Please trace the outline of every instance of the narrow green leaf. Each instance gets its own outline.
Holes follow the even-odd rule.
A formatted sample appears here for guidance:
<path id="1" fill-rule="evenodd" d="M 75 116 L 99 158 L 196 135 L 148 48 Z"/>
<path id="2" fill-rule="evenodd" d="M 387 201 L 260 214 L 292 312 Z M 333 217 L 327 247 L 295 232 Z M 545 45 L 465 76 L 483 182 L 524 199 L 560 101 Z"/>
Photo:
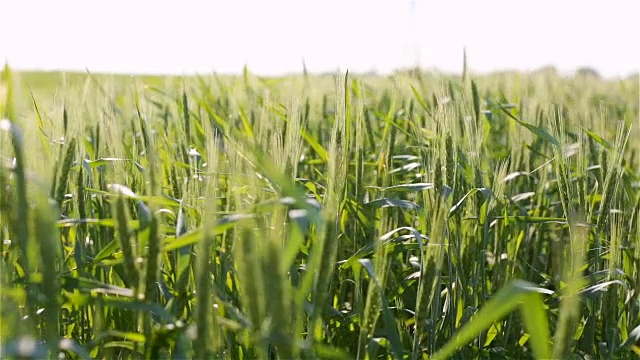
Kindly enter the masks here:
<path id="1" fill-rule="evenodd" d="M 545 306 L 541 298 L 541 294 L 551 294 L 549 290 L 537 287 L 533 284 L 522 281 L 515 281 L 496 293 L 471 320 L 460 329 L 449 342 L 430 358 L 435 359 L 444 359 L 453 355 L 457 350 L 468 343 L 494 323 L 516 309 L 520 308 L 528 331 L 531 335 L 532 349 L 537 359 L 549 359 L 551 354 L 550 344 L 551 344 L 550 332 L 547 317 L 544 310 Z"/>
<path id="2" fill-rule="evenodd" d="M 520 125 L 524 127 L 538 137 L 550 142 L 555 146 L 560 147 L 560 144 L 558 140 L 543 129 L 531 124 L 522 121 L 513 115 L 509 110 L 510 109 L 500 106 L 500 110 Z"/>
<path id="3" fill-rule="evenodd" d="M 364 204 L 366 206 L 374 208 L 397 207 L 410 210 L 416 210 L 420 208 L 420 206 L 413 202 L 407 200 L 391 199 L 387 198 L 378 199 Z"/>

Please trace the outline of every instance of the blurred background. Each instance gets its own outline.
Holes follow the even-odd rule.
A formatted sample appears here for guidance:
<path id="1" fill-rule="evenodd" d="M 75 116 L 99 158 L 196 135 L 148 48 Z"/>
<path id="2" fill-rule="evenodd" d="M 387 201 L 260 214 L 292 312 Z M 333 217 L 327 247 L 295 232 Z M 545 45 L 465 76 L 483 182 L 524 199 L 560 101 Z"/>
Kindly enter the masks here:
<path id="1" fill-rule="evenodd" d="M 492 0 L 481 1 L 385 0 L 328 0 L 154 1 L 1 0 L 0 5 L 0 61 L 7 61 L 16 70 L 66 70 L 144 74 L 239 73 L 246 63 L 255 74 L 274 75 L 301 72 L 303 60 L 310 72 L 331 72 L 337 69 L 364 72 L 388 73 L 394 70 L 417 66 L 449 72 L 461 72 L 465 47 L 470 69 L 476 73 L 508 70 L 534 70 L 551 65 L 561 72 L 570 73 L 580 68 L 590 68 L 607 77 L 626 77 L 640 71 L 640 44 L 637 37 L 640 6 L 636 0 L 613 0 L 605 2 L 564 0 L 520 1 Z"/>

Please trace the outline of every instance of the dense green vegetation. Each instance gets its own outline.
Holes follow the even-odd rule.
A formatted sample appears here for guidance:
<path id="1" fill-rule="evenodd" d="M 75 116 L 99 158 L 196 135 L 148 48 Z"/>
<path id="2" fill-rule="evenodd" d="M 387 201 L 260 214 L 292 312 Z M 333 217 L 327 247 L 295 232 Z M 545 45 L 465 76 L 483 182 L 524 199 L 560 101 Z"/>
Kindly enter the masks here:
<path id="1" fill-rule="evenodd" d="M 199 358 L 319 358 L 634 358 L 640 355 L 640 135 L 638 79 L 604 80 L 585 73 L 568 79 L 549 71 L 459 77 L 409 72 L 387 77 L 345 75 L 276 78 L 207 76 L 178 78 L 12 73 L 6 67 L 0 85 L 0 235 L 2 239 L 0 333 L 2 358 L 55 358 L 59 352 L 68 358 Z"/>

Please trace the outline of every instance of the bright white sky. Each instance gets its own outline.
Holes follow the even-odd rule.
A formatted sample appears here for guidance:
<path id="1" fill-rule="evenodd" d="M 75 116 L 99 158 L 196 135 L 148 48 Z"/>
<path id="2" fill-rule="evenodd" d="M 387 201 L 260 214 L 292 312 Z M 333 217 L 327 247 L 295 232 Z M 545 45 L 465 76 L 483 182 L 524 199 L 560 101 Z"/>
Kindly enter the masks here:
<path id="1" fill-rule="evenodd" d="M 209 0 L 154 1 L 150 0 L 0 0 L 0 61 L 8 60 L 15 69 L 37 69 L 90 70 L 94 72 L 183 73 L 201 72 L 239 73 L 246 62 L 252 72 L 267 75 L 301 71 L 303 57 L 310 71 L 344 70 L 385 72 L 419 63 L 422 67 L 461 72 L 463 49 L 466 45 L 470 69 L 481 72 L 509 69 L 531 70 L 551 64 L 563 71 L 570 71 L 582 66 L 591 66 L 606 76 L 625 76 L 640 71 L 640 0 L 579 0 L 482 0 Z"/>

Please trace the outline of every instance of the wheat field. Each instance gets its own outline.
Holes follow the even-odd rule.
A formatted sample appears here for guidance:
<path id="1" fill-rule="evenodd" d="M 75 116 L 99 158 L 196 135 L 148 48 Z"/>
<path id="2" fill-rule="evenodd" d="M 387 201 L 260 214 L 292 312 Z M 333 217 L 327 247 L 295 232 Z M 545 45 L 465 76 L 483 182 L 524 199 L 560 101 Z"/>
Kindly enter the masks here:
<path id="1" fill-rule="evenodd" d="M 0 285 L 0 357 L 4 359 L 215 359 L 512 359 L 632 359 L 640 356 L 640 101 L 638 76 L 612 81 L 587 72 L 565 77 L 548 68 L 539 72 L 453 75 L 408 71 L 386 76 L 341 73 L 263 79 L 246 69 L 242 76 L 157 77 L 14 72 L 6 65 L 0 81 Z"/>

